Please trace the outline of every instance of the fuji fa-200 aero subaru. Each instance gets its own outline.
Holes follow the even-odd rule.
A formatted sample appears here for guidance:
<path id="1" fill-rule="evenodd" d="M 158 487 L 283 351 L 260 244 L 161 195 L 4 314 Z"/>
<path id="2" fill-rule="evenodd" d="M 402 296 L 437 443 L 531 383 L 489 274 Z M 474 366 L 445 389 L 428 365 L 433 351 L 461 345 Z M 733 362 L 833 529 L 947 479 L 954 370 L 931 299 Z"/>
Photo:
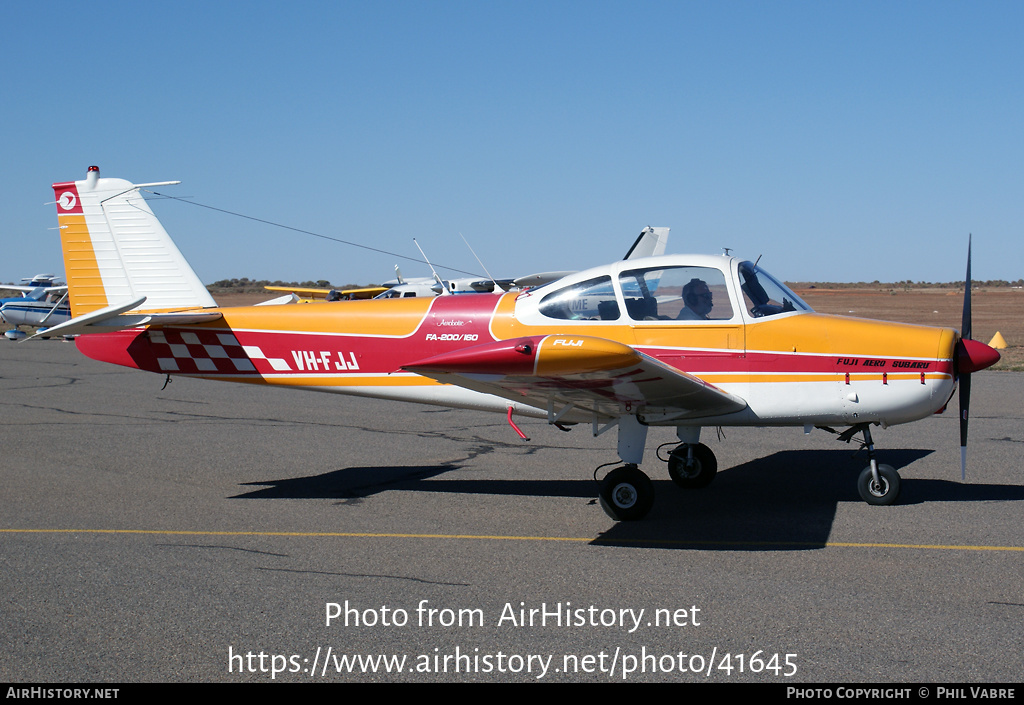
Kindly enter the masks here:
<path id="1" fill-rule="evenodd" d="M 793 292 L 754 263 L 729 256 L 671 255 L 627 260 L 580 272 L 526 292 L 218 308 L 153 214 L 139 191 L 157 186 L 101 177 L 93 166 L 84 180 L 54 184 L 73 319 L 48 333 L 78 333 L 77 347 L 91 358 L 162 374 L 262 384 L 483 410 L 544 419 L 556 425 L 589 424 L 596 435 L 617 428 L 619 465 L 600 481 L 600 503 L 613 518 L 641 519 L 653 505 L 653 485 L 640 468 L 649 426 L 674 426 L 680 442 L 668 457 L 668 474 L 681 487 L 707 486 L 717 471 L 716 457 L 700 440 L 702 427 L 761 426 L 846 427 L 840 438 L 861 434 L 870 462 L 858 479 L 859 494 L 870 504 L 891 504 L 900 493 L 898 471 L 876 461 L 870 428 L 920 420 L 945 407 L 959 381 L 961 389 L 961 446 L 965 445 L 970 373 L 997 362 L 998 352 L 970 339 L 969 282 L 965 299 L 963 337 L 956 330 L 816 314 Z"/>

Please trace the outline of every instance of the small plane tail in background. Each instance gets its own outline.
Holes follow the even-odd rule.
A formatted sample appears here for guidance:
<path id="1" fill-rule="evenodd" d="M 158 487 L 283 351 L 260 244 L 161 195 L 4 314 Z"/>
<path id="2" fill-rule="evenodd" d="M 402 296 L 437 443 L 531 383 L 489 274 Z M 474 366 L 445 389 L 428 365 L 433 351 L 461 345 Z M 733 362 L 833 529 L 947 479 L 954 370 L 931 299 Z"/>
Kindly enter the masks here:
<path id="1" fill-rule="evenodd" d="M 121 179 L 100 178 L 98 167 L 92 166 L 85 180 L 53 184 L 56 201 L 72 316 L 76 317 L 110 307 L 119 307 L 145 296 L 145 311 L 153 312 L 215 307 L 215 302 L 173 242 L 140 193 L 139 188 L 176 183 L 134 184 Z"/>
<path id="2" fill-rule="evenodd" d="M 644 228 L 623 259 L 625 260 L 664 255 L 666 249 L 670 228 L 664 227 L 648 227 Z"/>

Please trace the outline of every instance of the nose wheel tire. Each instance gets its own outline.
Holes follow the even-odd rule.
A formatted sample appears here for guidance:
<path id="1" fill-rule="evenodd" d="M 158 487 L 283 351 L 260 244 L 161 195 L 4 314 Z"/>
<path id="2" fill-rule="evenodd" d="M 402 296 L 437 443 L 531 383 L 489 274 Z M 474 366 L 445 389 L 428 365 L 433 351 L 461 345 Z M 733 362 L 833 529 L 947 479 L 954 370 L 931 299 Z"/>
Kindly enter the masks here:
<path id="1" fill-rule="evenodd" d="M 717 472 L 717 461 L 713 452 L 703 443 L 692 445 L 693 455 L 692 459 L 688 458 L 688 444 L 682 444 L 675 448 L 669 456 L 668 469 L 671 478 L 677 486 L 688 489 L 705 487 L 711 483 Z"/>
<path id="2" fill-rule="evenodd" d="M 601 483 L 599 497 L 601 506 L 610 517 L 618 521 L 631 521 L 643 518 L 652 509 L 654 498 L 654 489 L 651 480 L 635 466 L 626 465 L 611 471 Z"/>
<path id="3" fill-rule="evenodd" d="M 860 475 L 857 483 L 859 494 L 864 501 L 872 505 L 891 505 L 896 502 L 900 491 L 900 476 L 894 468 L 888 465 L 881 464 L 877 466 L 879 480 L 875 483 L 870 466 L 866 467 Z"/>

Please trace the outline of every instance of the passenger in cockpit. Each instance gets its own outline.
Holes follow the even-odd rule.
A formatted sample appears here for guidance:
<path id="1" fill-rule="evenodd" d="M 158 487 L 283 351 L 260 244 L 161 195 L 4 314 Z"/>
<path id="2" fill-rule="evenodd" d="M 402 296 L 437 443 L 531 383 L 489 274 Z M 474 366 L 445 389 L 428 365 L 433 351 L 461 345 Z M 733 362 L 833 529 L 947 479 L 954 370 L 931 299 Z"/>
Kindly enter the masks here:
<path id="1" fill-rule="evenodd" d="M 706 282 L 698 278 L 694 278 L 682 287 L 682 295 L 684 306 L 679 313 L 676 320 L 707 320 L 713 307 L 713 296 Z"/>

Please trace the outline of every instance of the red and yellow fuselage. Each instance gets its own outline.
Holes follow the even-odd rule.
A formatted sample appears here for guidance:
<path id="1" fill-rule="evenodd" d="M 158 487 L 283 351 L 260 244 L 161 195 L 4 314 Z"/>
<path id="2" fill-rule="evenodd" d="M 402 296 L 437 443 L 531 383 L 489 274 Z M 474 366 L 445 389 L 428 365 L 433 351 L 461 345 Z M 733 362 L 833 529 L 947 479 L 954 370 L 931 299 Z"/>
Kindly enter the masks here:
<path id="1" fill-rule="evenodd" d="M 635 322 L 595 327 L 591 321 L 555 321 L 540 325 L 524 323 L 517 314 L 517 294 L 477 295 L 213 309 L 223 317 L 212 323 L 180 327 L 157 327 L 78 337 L 80 351 L 96 359 L 158 373 L 502 411 L 511 401 L 446 384 L 402 368 L 424 360 L 507 340 L 579 335 L 631 348 L 747 401 L 747 409 L 723 416 L 699 418 L 700 425 L 901 423 L 931 415 L 945 404 L 954 390 L 955 330 L 872 321 L 804 312 L 742 323 L 693 324 L 677 321 Z M 578 367 L 584 350 L 567 345 L 543 348 L 537 353 L 536 372 L 555 378 Z M 511 402 L 517 412 L 544 417 L 546 409 Z M 643 405 L 643 400 L 624 398 L 620 402 Z M 643 412 L 632 406 L 622 413 Z"/>

